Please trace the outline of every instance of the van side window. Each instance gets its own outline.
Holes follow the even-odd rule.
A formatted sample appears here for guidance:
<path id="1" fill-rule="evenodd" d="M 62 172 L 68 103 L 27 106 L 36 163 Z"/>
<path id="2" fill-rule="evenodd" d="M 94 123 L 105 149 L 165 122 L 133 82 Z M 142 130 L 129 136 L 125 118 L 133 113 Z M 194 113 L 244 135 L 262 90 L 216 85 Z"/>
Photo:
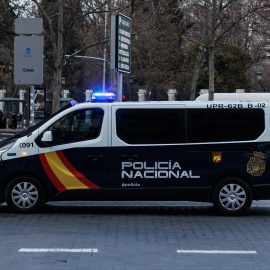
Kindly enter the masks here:
<path id="1" fill-rule="evenodd" d="M 129 144 L 164 144 L 185 143 L 185 109 L 118 109 L 116 112 L 116 123 L 117 135 L 120 139 Z"/>
<path id="2" fill-rule="evenodd" d="M 92 109 L 82 110 L 73 112 L 67 115 L 60 119 L 48 128 L 47 131 L 52 131 L 53 139 L 53 145 L 68 143 L 85 140 L 89 140 L 97 138 L 99 135 L 101 130 L 104 113 L 103 109 L 97 108 Z"/>
<path id="3" fill-rule="evenodd" d="M 263 132 L 265 128 L 264 121 L 264 111 L 261 109 L 187 109 L 187 143 L 212 142 L 239 141 L 248 141 L 257 139 Z"/>

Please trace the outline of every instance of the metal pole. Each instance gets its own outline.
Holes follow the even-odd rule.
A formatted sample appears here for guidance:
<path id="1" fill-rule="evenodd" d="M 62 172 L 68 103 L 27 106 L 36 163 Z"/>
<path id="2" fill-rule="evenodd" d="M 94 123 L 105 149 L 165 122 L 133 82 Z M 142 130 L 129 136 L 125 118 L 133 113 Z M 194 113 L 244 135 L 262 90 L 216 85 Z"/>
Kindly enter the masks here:
<path id="1" fill-rule="evenodd" d="M 33 126 L 34 124 L 34 85 L 31 85 L 30 90 L 30 126 Z"/>
<path id="2" fill-rule="evenodd" d="M 117 83 L 117 100 L 118 102 L 122 102 L 122 85 L 123 77 L 122 72 L 118 72 Z"/>
<path id="3" fill-rule="evenodd" d="M 104 43 L 104 55 L 103 70 L 103 93 L 105 93 L 105 89 L 106 85 L 105 84 L 106 68 L 106 43 Z M 105 14 L 105 24 L 104 35 L 105 35 L 104 39 L 106 39 L 107 29 L 106 30 L 107 20 L 107 11 Z"/>

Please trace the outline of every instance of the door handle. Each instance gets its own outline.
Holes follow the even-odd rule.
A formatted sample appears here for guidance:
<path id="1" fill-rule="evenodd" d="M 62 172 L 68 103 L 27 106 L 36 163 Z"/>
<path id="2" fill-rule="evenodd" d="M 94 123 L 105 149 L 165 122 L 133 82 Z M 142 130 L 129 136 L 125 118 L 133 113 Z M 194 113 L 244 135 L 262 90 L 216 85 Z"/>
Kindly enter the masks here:
<path id="1" fill-rule="evenodd" d="M 89 158 L 95 161 L 98 160 L 99 160 L 103 159 L 104 155 L 88 155 L 88 159 Z"/>
<path id="2" fill-rule="evenodd" d="M 137 155 L 121 155 L 121 158 L 125 160 L 129 160 L 129 161 L 133 160 L 137 158 Z"/>

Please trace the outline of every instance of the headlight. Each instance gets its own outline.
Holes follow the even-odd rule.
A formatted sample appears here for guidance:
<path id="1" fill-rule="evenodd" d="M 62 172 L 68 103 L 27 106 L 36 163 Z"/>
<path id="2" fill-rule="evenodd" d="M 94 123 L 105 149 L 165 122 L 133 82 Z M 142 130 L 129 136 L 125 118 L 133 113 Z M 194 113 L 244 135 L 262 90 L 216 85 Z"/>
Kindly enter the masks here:
<path id="1" fill-rule="evenodd" d="M 10 141 L 9 141 L 5 144 L 0 146 L 0 160 L 2 160 L 2 154 L 12 147 L 16 141 L 18 139 Z"/>

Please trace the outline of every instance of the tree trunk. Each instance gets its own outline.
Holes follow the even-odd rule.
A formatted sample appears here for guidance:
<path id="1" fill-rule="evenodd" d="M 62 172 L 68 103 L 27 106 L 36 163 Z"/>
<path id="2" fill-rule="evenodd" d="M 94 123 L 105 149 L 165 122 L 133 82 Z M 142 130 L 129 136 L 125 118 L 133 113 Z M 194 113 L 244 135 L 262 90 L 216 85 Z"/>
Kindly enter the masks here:
<path id="1" fill-rule="evenodd" d="M 213 45 L 209 47 L 209 101 L 213 101 L 214 99 L 214 90 L 215 92 L 214 85 L 214 63 L 215 59 L 214 54 L 214 47 Z"/>
<path id="2" fill-rule="evenodd" d="M 55 60 L 55 68 L 53 73 L 54 83 L 53 95 L 52 108 L 52 113 L 56 112 L 60 107 L 60 103 L 61 83 L 62 72 L 63 62 L 63 57 L 65 57 L 63 54 L 63 4 L 62 0 L 58 0 L 58 21 L 57 42 L 57 46 L 56 55 L 54 56 Z"/>
<path id="3" fill-rule="evenodd" d="M 53 70 L 53 94 L 52 109 L 52 113 L 53 113 L 59 110 L 60 106 L 61 88 L 61 80 L 62 72 L 62 68 L 61 66 Z"/>
<path id="4" fill-rule="evenodd" d="M 214 55 L 215 49 L 215 28 L 216 20 L 217 4 L 217 0 L 213 0 L 212 3 L 213 3 L 212 12 L 211 22 L 210 29 L 209 51 L 209 101 L 213 101 L 214 99 L 214 94 L 215 90 L 214 85 L 214 65 L 215 59 Z"/>
<path id="5" fill-rule="evenodd" d="M 195 100 L 195 97 L 197 85 L 198 79 L 202 69 L 204 61 L 205 61 L 205 53 L 203 49 L 202 48 L 199 52 L 197 59 L 196 64 L 194 68 L 193 74 L 191 87 L 190 94 L 190 100 Z"/>
<path id="6" fill-rule="evenodd" d="M 202 45 L 200 45 L 196 63 L 194 69 L 193 74 L 191 87 L 190 94 L 190 100 L 195 100 L 195 96 L 197 87 L 198 80 L 201 73 L 202 68 L 205 60 L 206 55 L 205 48 L 206 43 L 206 39 L 208 35 L 208 23 L 209 11 L 207 7 L 207 2 L 205 1 L 204 5 L 206 12 L 204 24 L 204 27 L 202 35 Z"/>

